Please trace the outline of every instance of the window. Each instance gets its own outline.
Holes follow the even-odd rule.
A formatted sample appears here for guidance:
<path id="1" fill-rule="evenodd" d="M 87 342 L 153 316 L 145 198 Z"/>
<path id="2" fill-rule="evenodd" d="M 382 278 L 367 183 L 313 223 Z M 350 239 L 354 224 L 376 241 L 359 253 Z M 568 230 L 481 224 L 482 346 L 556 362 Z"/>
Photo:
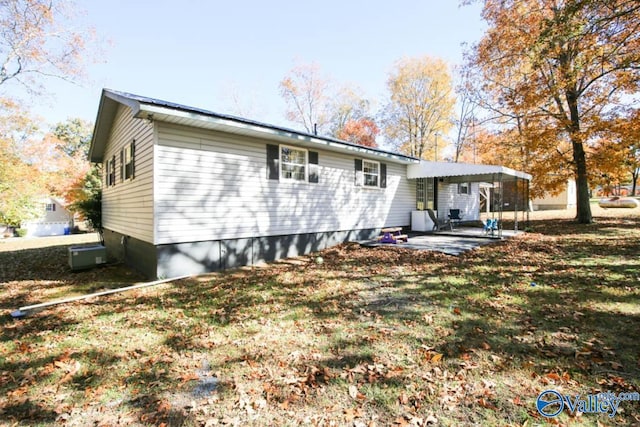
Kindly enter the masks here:
<path id="1" fill-rule="evenodd" d="M 115 155 L 109 160 L 107 160 L 106 167 L 106 184 L 107 186 L 111 186 L 115 185 L 116 175 L 116 160 Z"/>
<path id="2" fill-rule="evenodd" d="M 122 150 L 122 156 L 123 180 L 133 179 L 134 175 L 135 146 L 135 140 Z"/>
<path id="3" fill-rule="evenodd" d="M 305 181 L 307 180 L 307 159 L 308 155 L 307 150 L 285 146 L 280 146 L 280 178 L 284 180 Z"/>
<path id="4" fill-rule="evenodd" d="M 373 187 L 379 187 L 380 164 L 379 162 L 371 161 L 367 160 L 363 160 L 363 168 L 364 182 L 364 186 Z"/>
<path id="5" fill-rule="evenodd" d="M 463 194 L 467 195 L 471 194 L 471 188 L 470 183 L 459 183 L 458 186 L 458 194 Z"/>
<path id="6" fill-rule="evenodd" d="M 296 180 L 316 184 L 320 182 L 319 153 L 295 147 L 267 144 L 266 147 L 267 172 L 266 176 L 268 180 L 279 180 L 281 179 L 289 181 Z"/>
<path id="7" fill-rule="evenodd" d="M 416 182 L 416 209 L 419 210 L 424 210 L 425 208 L 425 178 L 418 178 Z"/>
<path id="8" fill-rule="evenodd" d="M 423 210 L 430 209 L 435 210 L 436 187 L 433 178 L 418 178 L 416 182 L 416 206 L 417 210 Z"/>
<path id="9" fill-rule="evenodd" d="M 45 203 L 45 210 L 48 211 L 54 212 L 56 211 L 56 207 L 55 204 L 51 203 L 47 203 L 46 205 Z"/>
<path id="10" fill-rule="evenodd" d="M 387 188 L 387 167 L 386 163 L 382 163 L 375 161 L 360 159 L 354 159 L 355 179 L 355 186 L 362 186 L 380 188 Z"/>

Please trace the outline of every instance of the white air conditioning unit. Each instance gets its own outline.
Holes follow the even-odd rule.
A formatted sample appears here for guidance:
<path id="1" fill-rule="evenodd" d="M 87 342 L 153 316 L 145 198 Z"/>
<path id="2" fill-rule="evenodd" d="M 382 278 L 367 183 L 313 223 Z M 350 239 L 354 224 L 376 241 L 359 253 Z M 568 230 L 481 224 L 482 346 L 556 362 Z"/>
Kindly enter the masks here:
<path id="1" fill-rule="evenodd" d="M 97 245 L 93 246 L 87 246 L 69 247 L 69 265 L 72 270 L 78 270 L 91 268 L 97 265 L 106 263 L 106 248 L 101 245 Z"/>

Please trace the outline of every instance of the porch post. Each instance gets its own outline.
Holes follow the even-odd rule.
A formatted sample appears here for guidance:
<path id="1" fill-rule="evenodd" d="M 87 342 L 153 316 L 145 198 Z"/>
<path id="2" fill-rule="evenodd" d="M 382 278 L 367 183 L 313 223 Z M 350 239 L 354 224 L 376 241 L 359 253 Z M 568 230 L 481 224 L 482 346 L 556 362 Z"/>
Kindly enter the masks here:
<path id="1" fill-rule="evenodd" d="M 531 217 L 531 201 L 530 199 L 531 195 L 529 192 L 529 186 L 531 185 L 531 181 L 527 179 L 527 184 L 525 188 L 527 204 L 526 215 L 527 215 L 527 219 L 525 223 L 525 229 L 529 228 L 531 225 L 529 221 Z"/>
<path id="2" fill-rule="evenodd" d="M 503 175 L 504 174 L 500 173 L 499 178 L 499 203 L 498 220 L 499 218 L 498 225 L 499 223 L 498 230 L 498 237 L 502 239 L 503 219 L 503 212 L 504 196 Z"/>

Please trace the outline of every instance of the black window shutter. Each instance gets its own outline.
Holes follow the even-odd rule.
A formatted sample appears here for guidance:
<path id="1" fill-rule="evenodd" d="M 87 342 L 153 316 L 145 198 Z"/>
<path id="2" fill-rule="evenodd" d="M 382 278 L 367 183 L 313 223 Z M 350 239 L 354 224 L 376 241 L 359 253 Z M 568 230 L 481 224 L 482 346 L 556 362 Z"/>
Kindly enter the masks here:
<path id="1" fill-rule="evenodd" d="M 112 157 L 111 174 L 111 185 L 115 185 L 116 183 L 116 158 L 115 153 Z"/>
<path id="2" fill-rule="evenodd" d="M 125 151 L 124 147 L 120 152 L 120 177 L 121 181 L 124 181 L 125 175 L 124 171 L 125 167 L 124 160 L 124 149 Z"/>
<path id="3" fill-rule="evenodd" d="M 134 139 L 131 144 L 131 158 L 130 160 L 131 164 L 130 169 L 131 167 L 131 179 L 133 179 L 135 174 L 135 139 Z"/>
<path id="4" fill-rule="evenodd" d="M 362 178 L 360 178 L 362 174 L 363 168 L 363 163 L 362 159 L 354 159 L 355 179 L 355 185 L 362 185 Z"/>
<path id="5" fill-rule="evenodd" d="M 318 152 L 308 151 L 309 174 L 309 183 L 319 183 L 319 156 Z"/>
<path id="6" fill-rule="evenodd" d="M 267 178 L 271 180 L 279 180 L 279 145 L 273 145 L 269 144 L 266 146 L 267 154 Z"/>
<path id="7" fill-rule="evenodd" d="M 387 186 L 387 165 L 384 163 L 380 163 L 380 187 L 382 188 L 386 188 Z"/>

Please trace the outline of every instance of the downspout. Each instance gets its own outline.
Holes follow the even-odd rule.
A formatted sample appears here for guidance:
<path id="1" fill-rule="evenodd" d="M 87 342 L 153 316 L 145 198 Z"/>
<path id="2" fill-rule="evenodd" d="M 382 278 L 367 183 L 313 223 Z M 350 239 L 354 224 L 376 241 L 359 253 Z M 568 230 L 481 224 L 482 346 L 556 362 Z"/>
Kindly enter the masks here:
<path id="1" fill-rule="evenodd" d="M 192 277 L 191 275 L 185 275 L 172 278 L 153 281 L 152 282 L 140 283 L 134 285 L 116 289 L 112 289 L 104 291 L 78 296 L 61 299 L 33 305 L 20 307 L 19 309 L 11 313 L 12 318 L 19 318 L 24 317 L 29 314 L 30 311 L 42 309 L 57 305 L 103 296 L 127 291 L 137 289 L 153 286 L 187 278 Z"/>

